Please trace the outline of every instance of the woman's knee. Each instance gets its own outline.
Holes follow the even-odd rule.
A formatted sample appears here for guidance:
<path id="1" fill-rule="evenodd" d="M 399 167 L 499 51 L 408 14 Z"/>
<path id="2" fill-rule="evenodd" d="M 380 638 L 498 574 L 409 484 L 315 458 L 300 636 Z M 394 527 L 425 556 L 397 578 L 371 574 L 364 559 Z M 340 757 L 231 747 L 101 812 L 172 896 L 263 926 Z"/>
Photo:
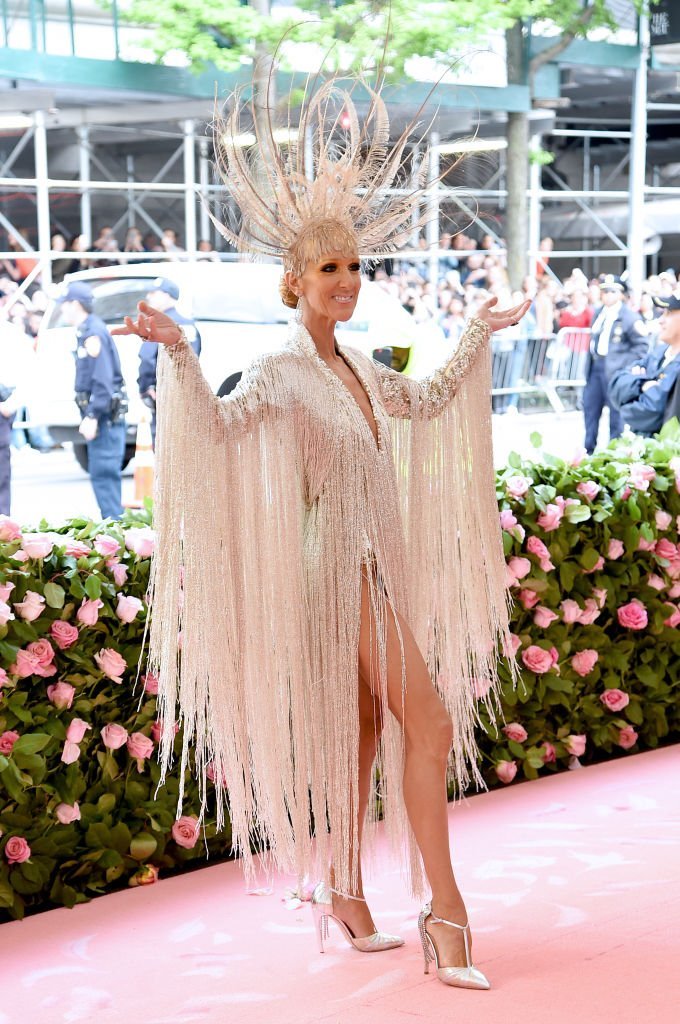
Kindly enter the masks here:
<path id="1" fill-rule="evenodd" d="M 445 764 L 449 757 L 453 741 L 453 724 L 449 715 L 442 706 L 439 713 L 428 718 L 418 729 L 406 729 L 406 738 L 407 750 L 409 749 L 419 756 L 426 756 Z"/>

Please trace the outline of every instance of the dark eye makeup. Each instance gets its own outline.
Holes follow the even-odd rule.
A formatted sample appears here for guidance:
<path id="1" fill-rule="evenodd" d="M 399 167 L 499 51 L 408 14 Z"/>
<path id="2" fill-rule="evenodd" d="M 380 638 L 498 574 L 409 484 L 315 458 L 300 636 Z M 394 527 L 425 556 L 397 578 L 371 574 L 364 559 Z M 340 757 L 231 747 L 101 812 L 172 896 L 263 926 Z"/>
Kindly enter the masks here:
<path id="1" fill-rule="evenodd" d="M 337 271 L 338 267 L 337 263 L 329 263 L 321 266 L 320 270 L 323 272 L 330 273 Z M 356 262 L 350 264 L 348 269 L 353 272 L 359 272 L 361 268 L 360 262 Z"/>

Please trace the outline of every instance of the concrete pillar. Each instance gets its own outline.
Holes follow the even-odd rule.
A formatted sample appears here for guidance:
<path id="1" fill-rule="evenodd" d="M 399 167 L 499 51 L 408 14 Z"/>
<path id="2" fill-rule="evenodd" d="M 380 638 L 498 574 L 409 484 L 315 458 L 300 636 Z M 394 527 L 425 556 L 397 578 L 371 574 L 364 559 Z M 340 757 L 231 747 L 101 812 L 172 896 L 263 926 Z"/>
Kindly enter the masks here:
<path id="1" fill-rule="evenodd" d="M 34 113 L 34 143 L 36 187 L 37 224 L 38 230 L 38 246 L 39 254 L 42 265 L 42 286 L 49 286 L 52 282 L 50 250 L 51 252 L 51 239 L 48 176 L 47 141 L 45 112 L 37 109 Z"/>

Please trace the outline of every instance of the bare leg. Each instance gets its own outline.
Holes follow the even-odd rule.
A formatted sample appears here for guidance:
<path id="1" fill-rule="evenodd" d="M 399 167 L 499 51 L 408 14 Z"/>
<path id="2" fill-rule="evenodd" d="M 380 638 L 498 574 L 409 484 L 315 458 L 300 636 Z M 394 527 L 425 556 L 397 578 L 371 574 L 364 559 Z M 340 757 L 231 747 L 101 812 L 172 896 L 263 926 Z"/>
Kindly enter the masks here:
<path id="1" fill-rule="evenodd" d="M 360 848 L 370 794 L 373 783 L 374 763 L 379 739 L 382 729 L 382 714 L 380 710 L 379 699 L 375 697 L 364 680 L 360 676 L 358 685 L 359 719 L 359 778 L 358 782 L 359 794 L 359 848 Z M 370 911 L 365 903 L 343 898 L 333 893 L 333 908 L 356 936 L 368 936 L 376 930 Z M 359 862 L 359 890 L 352 895 L 363 896 L 361 873 L 361 865 Z"/>
<path id="2" fill-rule="evenodd" d="M 446 768 L 452 741 L 452 723 L 434 686 L 421 653 L 407 624 L 398 616 L 406 668 L 406 691 L 402 702 L 402 652 L 394 617 L 388 609 L 387 634 L 387 684 L 389 709 L 403 726 L 405 742 L 405 758 L 403 786 L 407 814 L 422 856 L 427 877 L 431 887 L 433 911 L 437 916 L 463 925 L 467 920 L 466 909 L 454 877 L 449 846 Z M 370 683 L 377 678 L 375 643 L 367 581 L 363 578 L 359 654 L 360 675 Z M 428 929 L 438 946 L 441 966 L 466 966 L 462 931 L 428 923 Z"/>

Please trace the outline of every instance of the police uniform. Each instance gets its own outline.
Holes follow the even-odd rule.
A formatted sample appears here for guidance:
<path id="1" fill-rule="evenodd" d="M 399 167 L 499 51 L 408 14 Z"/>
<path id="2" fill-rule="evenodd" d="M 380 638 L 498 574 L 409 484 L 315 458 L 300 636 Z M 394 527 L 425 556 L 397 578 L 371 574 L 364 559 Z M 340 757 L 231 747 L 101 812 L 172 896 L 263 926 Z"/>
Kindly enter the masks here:
<path id="1" fill-rule="evenodd" d="M 680 375 L 680 355 L 676 355 L 669 345 L 661 344 L 655 347 L 645 358 L 635 365 L 643 369 L 642 373 L 634 374 L 631 367 L 621 370 L 614 375 L 610 383 L 610 394 L 612 403 L 616 404 L 625 423 L 636 433 L 647 436 L 651 436 L 660 430 L 665 420 L 669 397 Z M 643 385 L 649 381 L 656 381 L 655 385 L 643 391 Z"/>
<path id="2" fill-rule="evenodd" d="M 122 468 L 124 457 L 126 433 L 125 414 L 126 406 L 120 360 L 115 344 L 104 322 L 96 315 L 91 312 L 77 328 L 76 369 L 75 389 L 77 402 L 82 417 L 96 418 L 98 426 L 96 438 L 87 442 L 89 474 L 102 517 L 118 518 L 122 515 L 121 492 Z"/>
<path id="3" fill-rule="evenodd" d="M 138 386 L 140 395 L 152 410 L 152 436 L 155 442 L 156 416 L 156 403 L 148 394 L 149 389 L 156 389 L 157 375 L 157 364 L 159 345 L 151 341 L 143 341 L 140 347 L 139 356 L 140 363 L 139 367 Z M 189 343 L 199 357 L 201 352 L 201 337 L 193 319 L 183 316 L 174 306 L 164 311 L 166 315 L 182 327 Z M 179 289 L 175 282 L 165 278 L 159 278 L 150 285 L 150 291 L 159 290 L 164 291 L 177 301 L 179 297 Z"/>
<path id="4" fill-rule="evenodd" d="M 621 435 L 623 424 L 619 411 L 610 401 L 609 382 L 620 371 L 644 359 L 649 347 L 644 325 L 639 315 L 624 304 L 624 286 L 620 278 L 610 275 L 603 275 L 600 279 L 600 287 L 620 291 L 621 301 L 617 307 L 602 306 L 597 312 L 591 329 L 590 360 L 583 396 L 583 407 L 585 423 L 585 448 L 591 454 L 596 446 L 600 420 L 604 407 L 608 405 L 610 414 L 610 440 Z"/>

